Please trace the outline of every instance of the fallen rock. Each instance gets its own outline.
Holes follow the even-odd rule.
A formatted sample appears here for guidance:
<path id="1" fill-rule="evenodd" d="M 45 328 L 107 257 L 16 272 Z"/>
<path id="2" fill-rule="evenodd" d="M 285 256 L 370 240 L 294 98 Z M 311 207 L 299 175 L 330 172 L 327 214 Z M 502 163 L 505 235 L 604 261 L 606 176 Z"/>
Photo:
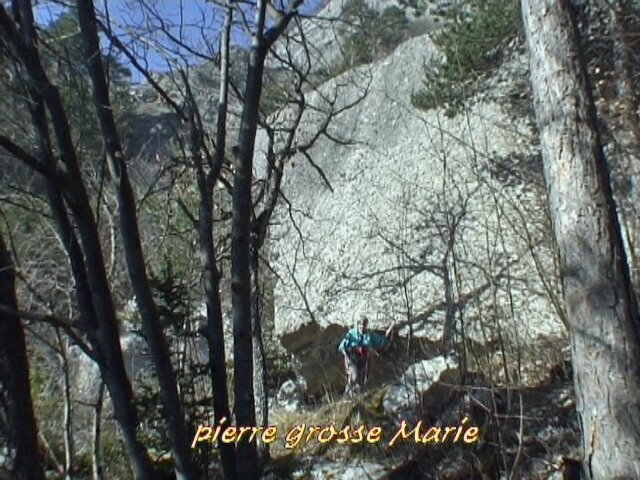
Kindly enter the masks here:
<path id="1" fill-rule="evenodd" d="M 306 393 L 311 396 L 321 393 L 328 389 L 340 389 L 344 382 L 343 363 L 337 348 L 347 329 L 338 325 L 331 324 L 326 328 L 322 328 L 314 320 L 303 325 L 293 332 L 283 335 L 280 339 L 282 346 L 295 357 L 295 366 L 296 374 L 299 378 L 303 378 L 306 383 Z"/>
<path id="2" fill-rule="evenodd" d="M 286 411 L 295 411 L 299 409 L 304 399 L 307 387 L 306 382 L 303 378 L 295 380 L 290 379 L 284 382 L 279 389 L 276 400 L 278 405 Z"/>
<path id="3" fill-rule="evenodd" d="M 354 460 L 347 463 L 342 462 L 322 461 L 315 461 L 309 473 L 309 480 L 360 480 L 364 478 L 371 480 L 376 480 L 381 479 L 387 474 L 387 469 L 382 465 L 361 460 Z"/>
<path id="4" fill-rule="evenodd" d="M 389 414 L 401 418 L 413 417 L 417 411 L 429 406 L 424 403 L 436 405 L 445 401 L 444 395 L 449 395 L 450 388 L 441 388 L 440 381 L 446 375 L 448 383 L 455 376 L 458 368 L 456 360 L 452 357 L 439 356 L 428 360 L 424 360 L 410 366 L 404 373 L 400 379 L 389 387 L 383 402 L 384 411 Z"/>

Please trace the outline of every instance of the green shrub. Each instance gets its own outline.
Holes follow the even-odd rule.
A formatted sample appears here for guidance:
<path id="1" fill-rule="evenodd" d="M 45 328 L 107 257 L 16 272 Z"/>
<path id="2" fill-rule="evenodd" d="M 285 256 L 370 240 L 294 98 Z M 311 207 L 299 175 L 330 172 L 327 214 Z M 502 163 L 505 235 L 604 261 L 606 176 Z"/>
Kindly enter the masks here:
<path id="1" fill-rule="evenodd" d="M 427 6 L 426 3 L 428 2 L 421 0 L 398 0 L 398 3 L 405 9 L 411 9 L 414 16 L 417 18 L 421 17 L 425 12 Z"/>
<path id="2" fill-rule="evenodd" d="M 500 64 L 503 49 L 512 39 L 523 36 L 519 0 L 486 0 L 478 2 L 466 2 L 449 11 L 447 25 L 433 36 L 433 40 L 446 58 L 440 66 L 425 66 L 424 88 L 412 94 L 412 104 L 418 108 L 427 109 L 439 107 L 445 108 L 447 114 L 451 116 L 458 112 L 467 97 L 474 93 L 479 79 L 494 71 Z"/>
<path id="3" fill-rule="evenodd" d="M 352 25 L 356 26 L 356 30 L 348 38 L 345 44 L 343 53 L 344 61 L 338 65 L 334 74 L 341 73 L 350 68 L 371 62 L 389 53 L 404 40 L 409 22 L 402 9 L 394 6 L 387 7 L 380 13 L 368 6 L 364 0 L 348 0 L 345 4 L 342 14 L 346 21 Z"/>

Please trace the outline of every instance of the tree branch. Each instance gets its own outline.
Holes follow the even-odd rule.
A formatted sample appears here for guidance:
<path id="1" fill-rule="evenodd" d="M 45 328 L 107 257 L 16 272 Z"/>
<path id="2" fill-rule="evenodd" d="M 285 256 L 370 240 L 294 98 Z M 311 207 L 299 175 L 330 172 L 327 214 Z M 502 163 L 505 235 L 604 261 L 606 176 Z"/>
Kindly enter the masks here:
<path id="1" fill-rule="evenodd" d="M 59 176 L 55 174 L 52 170 L 43 164 L 35 157 L 14 142 L 7 136 L 0 134 L 0 146 L 13 156 L 21 161 L 30 168 L 39 173 L 48 179 L 55 181 L 59 181 Z"/>
<path id="2" fill-rule="evenodd" d="M 31 313 L 13 309 L 0 303 L 0 313 L 11 315 L 27 320 L 46 324 L 63 329 L 69 336 L 83 351 L 88 356 L 95 361 L 97 361 L 96 353 L 73 329 L 77 329 L 90 336 L 91 332 L 87 331 L 84 327 L 75 322 L 68 321 L 52 315 L 46 314 Z"/>
<path id="3" fill-rule="evenodd" d="M 297 13 L 297 9 L 303 4 L 304 0 L 295 0 L 289 7 L 284 14 L 280 13 L 279 21 L 265 33 L 263 47 L 265 51 L 268 51 L 275 42 L 286 29 L 290 21 Z M 274 10 L 277 11 L 268 1 L 267 3 L 270 15 L 275 17 Z"/>
<path id="4" fill-rule="evenodd" d="M 130 51 L 109 28 L 100 20 L 96 18 L 96 22 L 101 31 L 106 35 L 109 40 L 119 51 L 123 53 L 137 71 L 141 73 L 158 94 L 176 113 L 182 121 L 188 121 L 188 117 L 183 110 L 167 93 L 152 76 L 147 69 L 142 66 Z"/>

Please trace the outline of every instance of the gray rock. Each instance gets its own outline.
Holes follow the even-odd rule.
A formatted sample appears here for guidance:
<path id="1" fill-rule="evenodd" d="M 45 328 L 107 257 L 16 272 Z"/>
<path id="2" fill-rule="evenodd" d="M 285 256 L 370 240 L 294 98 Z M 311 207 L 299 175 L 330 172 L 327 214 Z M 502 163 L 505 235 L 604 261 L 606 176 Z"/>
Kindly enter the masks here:
<path id="1" fill-rule="evenodd" d="M 371 75 L 369 94 L 363 102 L 340 115 L 330 129 L 331 134 L 357 142 L 347 148 L 322 138 L 309 153 L 332 186 L 333 192 L 303 156 L 297 156 L 287 165 L 282 188 L 293 209 L 283 204 L 276 210 L 271 229 L 271 263 L 280 278 L 275 287 L 275 327 L 277 335 L 293 334 L 313 319 L 321 329 L 333 325 L 350 326 L 360 315 L 369 315 L 372 328 L 384 329 L 393 321 L 400 323 L 406 319 L 407 306 L 401 283 L 406 279 L 417 332 L 433 341 L 442 337 L 446 306 L 444 275 L 459 276 L 457 296 L 464 311 L 466 336 L 482 345 L 500 338 L 507 344 L 534 344 L 538 339 L 566 335 L 547 291 L 560 292 L 551 249 L 547 240 L 544 191 L 535 187 L 543 181 L 535 169 L 513 178 L 495 173 L 501 164 L 516 165 L 519 158 L 540 162 L 528 118 L 514 118 L 503 106 L 509 82 L 500 80 L 490 98 L 477 98 L 463 115 L 447 119 L 440 110 L 420 111 L 411 105 L 410 94 L 423 85 L 423 66 L 439 56 L 428 36 L 417 36 L 400 45 L 392 55 L 374 64 L 347 73 L 324 84 L 319 90 L 327 94 L 342 85 L 336 104 L 341 105 L 359 94 L 363 82 L 356 75 Z M 454 245 L 457 268 L 443 264 L 449 232 L 443 225 L 456 215 L 459 219 Z M 314 132 L 314 115 L 304 116 L 302 138 Z M 264 138 L 257 138 L 256 163 L 264 162 Z M 321 100 L 310 93 L 307 103 L 319 105 Z M 516 57 L 514 71 L 520 71 L 521 57 Z M 525 226 L 531 236 L 522 235 Z"/>
<path id="2" fill-rule="evenodd" d="M 306 392 L 306 383 L 304 379 L 292 380 L 291 379 L 284 382 L 279 389 L 276 398 L 278 406 L 282 407 L 286 411 L 295 411 L 299 409 L 304 399 L 304 396 Z"/>
<path id="3" fill-rule="evenodd" d="M 385 412 L 396 417 L 408 419 L 416 414 L 419 406 L 425 406 L 422 398 L 429 397 L 428 402 L 435 405 L 442 403 L 443 399 L 438 394 L 438 383 L 442 377 L 457 370 L 457 362 L 453 359 L 440 356 L 428 360 L 424 360 L 409 367 L 398 381 L 389 386 L 383 402 L 383 407 Z"/>
<path id="4" fill-rule="evenodd" d="M 342 357 L 337 350 L 338 344 L 346 332 L 346 328 L 336 325 L 330 325 L 326 328 L 321 328 L 317 322 L 312 321 L 302 325 L 295 331 L 281 337 L 280 341 L 283 347 L 294 356 L 293 366 L 299 379 L 304 379 L 306 393 L 312 396 L 323 391 L 324 387 L 334 386 L 338 389 L 344 388 L 344 371 Z"/>
<path id="5" fill-rule="evenodd" d="M 87 402 L 94 402 L 97 397 L 100 380 L 100 373 L 98 365 L 94 361 L 88 357 L 76 346 L 70 346 L 68 353 L 68 359 L 73 385 L 74 397 Z"/>
<path id="6" fill-rule="evenodd" d="M 323 460 L 315 460 L 312 466 L 308 477 L 312 480 L 360 480 L 364 478 L 375 480 L 384 478 L 388 470 L 383 466 L 379 464 L 360 460 L 354 460 L 347 462 L 335 462 Z"/>

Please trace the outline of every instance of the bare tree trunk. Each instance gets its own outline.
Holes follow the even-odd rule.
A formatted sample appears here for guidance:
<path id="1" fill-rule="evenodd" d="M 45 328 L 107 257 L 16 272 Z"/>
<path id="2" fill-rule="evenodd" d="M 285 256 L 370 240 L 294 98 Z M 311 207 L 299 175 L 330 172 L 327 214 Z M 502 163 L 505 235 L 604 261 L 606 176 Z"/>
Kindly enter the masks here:
<path id="1" fill-rule="evenodd" d="M 199 223 L 201 252 L 201 259 L 203 267 L 204 298 L 206 306 L 207 324 L 205 331 L 205 335 L 208 345 L 213 391 L 213 400 L 214 416 L 216 424 L 220 424 L 223 418 L 231 419 L 228 394 L 223 322 L 220 294 L 220 274 L 216 263 L 212 233 L 212 222 L 211 197 L 201 190 Z M 225 480 L 236 480 L 236 458 L 234 445 L 220 441 L 218 443 Z"/>
<path id="2" fill-rule="evenodd" d="M 66 342 L 62 338 L 58 329 L 56 329 L 56 334 L 59 350 L 58 354 L 62 370 L 63 378 L 63 394 L 64 416 L 63 423 L 64 427 L 63 432 L 63 437 L 65 452 L 65 462 L 64 466 L 65 480 L 71 480 L 73 473 L 74 445 L 73 440 L 73 418 L 71 392 L 71 384 Z"/>
<path id="3" fill-rule="evenodd" d="M 620 196 L 620 217 L 626 233 L 626 250 L 636 297 L 640 294 L 640 133 L 640 119 L 637 114 L 640 107 L 639 97 L 634 80 L 634 49 L 640 48 L 639 32 L 631 31 L 629 20 L 634 13 L 626 0 L 617 0 L 610 9 L 611 21 L 614 33 L 614 44 L 615 66 L 617 74 L 617 104 L 620 111 L 619 117 L 612 122 L 611 133 L 615 140 L 615 149 L 618 157 L 620 172 L 624 177 L 628 186 Z"/>
<path id="4" fill-rule="evenodd" d="M 44 480 L 45 478 L 38 447 L 37 436 L 37 429 L 30 390 L 28 360 L 23 329 L 19 317 L 0 312 L 0 418 L 3 428 L 6 424 L 6 439 L 9 450 L 8 465 L 12 480 Z M 0 304 L 7 306 L 12 310 L 17 311 L 17 301 L 15 289 L 15 273 L 10 253 L 6 248 L 0 232 Z"/>
<path id="5" fill-rule="evenodd" d="M 220 49 L 220 88 L 218 106 L 215 161 L 207 175 L 202 166 L 198 165 L 198 184 L 200 196 L 199 219 L 199 231 L 203 277 L 204 300 L 206 305 L 207 323 L 205 334 L 208 346 L 210 370 L 214 395 L 213 399 L 214 417 L 216 424 L 220 424 L 223 418 L 231 420 L 228 393 L 223 319 L 220 295 L 220 273 L 216 260 L 213 236 L 213 215 L 212 204 L 213 190 L 220 173 L 225 157 L 229 62 L 228 58 L 232 15 L 232 8 L 227 4 L 224 24 L 222 30 Z M 219 440 L 218 443 L 225 480 L 234 480 L 238 478 L 236 474 L 236 455 L 234 445 Z M 198 143 L 193 145 L 195 158 L 200 158 L 200 137 L 194 133 L 194 140 Z"/>
<path id="6" fill-rule="evenodd" d="M 56 177 L 48 177 L 48 193 L 57 227 L 70 259 L 83 323 L 90 333 L 94 351 L 100 367 L 102 377 L 108 387 L 114 407 L 114 414 L 122 430 L 124 441 L 131 460 L 134 477 L 139 480 L 150 480 L 155 477 L 146 451 L 137 436 L 138 419 L 133 402 L 133 394 L 123 361 L 115 311 L 107 278 L 96 223 L 91 210 L 87 192 L 83 184 L 69 125 L 58 90 L 50 82 L 42 65 L 37 45 L 32 7 L 28 0 L 14 0 L 12 5 L 16 24 L 0 4 L 0 33 L 15 50 L 26 70 L 31 83 L 32 117 L 39 143 L 41 161 Z M 43 105 L 49 110 L 62 164 L 65 171 L 64 175 L 59 173 L 49 140 L 48 125 Z M 67 215 L 64 200 L 73 212 L 84 250 L 80 246 L 71 222 Z"/>
<path id="7" fill-rule="evenodd" d="M 570 330 L 575 386 L 583 437 L 583 466 L 587 479 L 594 480 L 629 479 L 640 478 L 640 458 L 636 450 L 640 444 L 640 322 L 633 292 L 611 189 L 608 169 L 602 152 L 593 100 L 587 84 L 584 63 L 578 44 L 575 23 L 569 2 L 565 0 L 522 0 L 523 17 L 531 59 L 531 80 L 542 149 L 553 229 L 560 256 L 564 298 Z"/>
<path id="8" fill-rule="evenodd" d="M 103 480 L 103 471 L 101 453 L 101 429 L 102 413 L 104 390 L 104 382 L 100 382 L 98 393 L 94 410 L 94 417 L 92 437 L 92 468 L 93 480 Z"/>
<path id="9" fill-rule="evenodd" d="M 253 159 L 259 112 L 265 58 L 271 46 L 285 30 L 303 0 L 293 0 L 285 12 L 277 12 L 275 23 L 265 31 L 265 18 L 268 0 L 257 0 L 255 28 L 250 49 L 243 108 L 238 141 L 239 150 L 234 159 L 235 170 L 232 199 L 232 294 L 234 341 L 234 390 L 236 423 L 242 426 L 252 426 L 256 425 L 253 380 L 253 342 L 252 338 L 250 250 L 251 222 L 253 211 L 252 186 L 253 176 Z M 258 478 L 257 452 L 255 443 L 242 440 L 238 444 L 237 468 L 238 478 L 252 480 Z"/>
<path id="10" fill-rule="evenodd" d="M 252 304 L 252 321 L 253 353 L 254 365 L 253 380 L 256 408 L 256 415 L 260 420 L 260 425 L 267 428 L 269 420 L 267 378 L 267 370 L 263 337 L 262 321 L 263 319 L 263 295 L 260 286 L 259 257 L 260 244 L 257 232 L 251 235 L 251 276 L 252 286 L 251 290 Z M 269 460 L 269 448 L 268 444 L 260 443 L 258 452 L 260 465 L 264 465 Z"/>
<path id="11" fill-rule="evenodd" d="M 254 45 L 251 50 L 247 78 L 245 101 L 240 130 L 239 141 L 240 152 L 235 159 L 235 170 L 233 191 L 232 264 L 232 292 L 234 347 L 234 383 L 235 413 L 238 426 L 255 426 L 255 407 L 253 385 L 253 349 L 251 319 L 250 256 L 250 220 L 252 212 L 252 176 L 253 154 L 257 129 L 259 101 L 261 93 L 264 53 L 260 45 Z M 252 442 L 243 441 L 238 444 L 237 470 L 239 478 L 250 480 L 258 477 L 256 444 Z"/>
<path id="12" fill-rule="evenodd" d="M 189 437 L 168 347 L 160 322 L 159 316 L 147 276 L 137 219 L 135 199 L 128 175 L 123 152 L 111 106 L 98 37 L 94 6 L 92 0 L 78 0 L 78 15 L 89 75 L 93 86 L 93 96 L 111 175 L 116 187 L 119 208 L 120 226 L 130 281 L 142 319 L 142 325 L 145 337 L 150 349 L 159 385 L 165 413 L 177 480 L 194 480 L 197 476 L 189 447 Z"/>

